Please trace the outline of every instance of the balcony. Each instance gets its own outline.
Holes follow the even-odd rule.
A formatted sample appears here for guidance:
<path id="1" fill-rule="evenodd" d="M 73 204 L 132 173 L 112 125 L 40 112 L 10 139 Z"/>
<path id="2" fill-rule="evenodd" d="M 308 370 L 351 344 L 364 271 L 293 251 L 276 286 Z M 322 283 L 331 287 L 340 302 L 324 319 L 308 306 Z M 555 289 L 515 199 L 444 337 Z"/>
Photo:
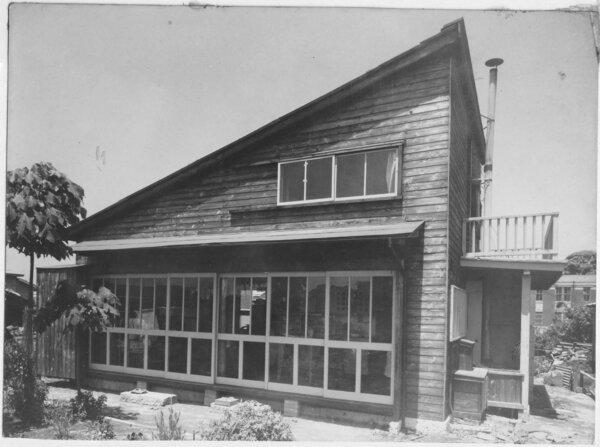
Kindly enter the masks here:
<path id="1" fill-rule="evenodd" d="M 558 253 L 558 213 L 540 213 L 538 214 L 502 216 L 492 217 L 478 217 L 466 219 L 463 224 L 463 256 L 470 258 L 501 258 L 524 259 L 554 259 Z"/>

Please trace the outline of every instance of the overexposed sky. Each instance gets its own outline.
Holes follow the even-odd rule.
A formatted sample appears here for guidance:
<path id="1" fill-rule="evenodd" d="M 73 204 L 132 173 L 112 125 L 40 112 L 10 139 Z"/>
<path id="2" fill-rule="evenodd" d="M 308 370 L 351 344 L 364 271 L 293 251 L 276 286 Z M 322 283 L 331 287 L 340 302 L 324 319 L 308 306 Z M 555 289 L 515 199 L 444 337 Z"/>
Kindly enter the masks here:
<path id="1" fill-rule="evenodd" d="M 29 165 L 37 161 L 48 160 L 86 190 L 85 205 L 90 214 L 350 80 L 440 31 L 444 24 L 464 16 L 481 109 L 486 114 L 488 73 L 483 61 L 495 56 L 506 60 L 499 70 L 494 157 L 494 215 L 559 211 L 559 256 L 596 246 L 597 62 L 589 13 L 545 12 L 519 12 L 320 8 L 199 8 L 167 6 L 12 4 L 9 13 L 9 102 L 7 170 Z M 7 271 L 27 272 L 28 260 L 8 250 Z M 96 152 L 105 153 L 105 164 L 97 161 Z M 38 265 L 57 264 L 53 259 L 38 261 Z"/>

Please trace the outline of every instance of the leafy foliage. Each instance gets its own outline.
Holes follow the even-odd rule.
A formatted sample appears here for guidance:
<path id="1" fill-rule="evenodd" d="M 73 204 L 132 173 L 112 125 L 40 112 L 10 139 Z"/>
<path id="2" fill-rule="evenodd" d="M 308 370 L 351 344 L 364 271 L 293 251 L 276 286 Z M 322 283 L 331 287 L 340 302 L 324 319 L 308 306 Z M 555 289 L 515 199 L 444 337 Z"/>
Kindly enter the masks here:
<path id="1" fill-rule="evenodd" d="M 89 289 L 84 288 L 76 292 L 74 287 L 65 280 L 58 283 L 54 293 L 50 298 L 34 315 L 34 326 L 37 332 L 41 333 L 62 315 L 66 317 L 65 331 L 72 331 L 77 328 L 99 332 L 114 324 L 119 315 L 117 308 L 120 300 L 108 289 L 102 286 L 97 293 Z"/>
<path id="2" fill-rule="evenodd" d="M 106 406 L 106 402 L 107 398 L 105 394 L 101 395 L 96 399 L 91 391 L 78 391 L 76 397 L 70 399 L 70 408 L 74 418 L 78 420 L 95 420 L 99 418 L 103 410 Z"/>
<path id="3" fill-rule="evenodd" d="M 169 407 L 168 414 L 168 421 L 166 421 L 162 409 L 155 417 L 155 424 L 157 428 L 157 433 L 152 433 L 153 440 L 183 440 L 185 432 L 179 422 L 180 416 L 180 412 L 175 412 L 172 407 Z"/>
<path id="4" fill-rule="evenodd" d="M 126 439 L 131 441 L 144 440 L 144 436 L 142 432 L 137 432 L 139 433 L 132 432 L 132 433 L 127 435 L 126 438 Z"/>
<path id="5" fill-rule="evenodd" d="M 596 274 L 596 252 L 592 250 L 583 250 L 571 254 L 566 258 L 568 263 L 563 272 L 565 274 L 585 275 L 590 274 Z"/>
<path id="6" fill-rule="evenodd" d="M 101 418 L 96 421 L 91 421 L 88 425 L 88 431 L 90 432 L 90 436 L 91 440 L 111 440 L 115 438 L 115 435 L 113 427 L 109 419 L 105 418 Z"/>
<path id="7" fill-rule="evenodd" d="M 55 438 L 60 439 L 71 439 L 71 429 L 72 425 L 75 421 L 73 414 L 70 407 L 66 402 L 53 401 L 46 407 L 45 416 L 46 422 L 51 426 L 54 432 Z"/>
<path id="8" fill-rule="evenodd" d="M 566 310 L 562 324 L 560 326 L 560 335 L 561 341 L 568 342 L 574 342 L 593 343 L 595 336 L 595 308 L 590 306 L 575 306 Z"/>
<path id="9" fill-rule="evenodd" d="M 215 441 L 293 441 L 292 433 L 289 424 L 286 423 L 280 413 L 273 412 L 270 406 L 261 404 L 255 401 L 246 401 L 227 409 L 224 414 L 220 419 L 212 421 L 207 428 L 200 433 L 200 439 Z"/>
<path id="10" fill-rule="evenodd" d="M 13 411 L 15 415 L 27 426 L 40 424 L 43 420 L 43 412 L 44 404 L 47 394 L 47 388 L 44 382 L 35 376 L 35 364 L 33 359 L 14 338 L 4 342 L 4 367 L 3 400 L 5 407 Z"/>
<path id="11" fill-rule="evenodd" d="M 64 259 L 72 253 L 71 247 L 65 243 L 67 227 L 78 222 L 80 217 L 85 218 L 87 210 L 81 206 L 85 191 L 78 185 L 70 180 L 50 163 L 46 162 L 33 164 L 30 168 L 22 168 L 7 172 L 6 209 L 6 239 L 8 246 L 28 256 L 36 255 L 37 257 L 49 255 L 57 259 Z"/>

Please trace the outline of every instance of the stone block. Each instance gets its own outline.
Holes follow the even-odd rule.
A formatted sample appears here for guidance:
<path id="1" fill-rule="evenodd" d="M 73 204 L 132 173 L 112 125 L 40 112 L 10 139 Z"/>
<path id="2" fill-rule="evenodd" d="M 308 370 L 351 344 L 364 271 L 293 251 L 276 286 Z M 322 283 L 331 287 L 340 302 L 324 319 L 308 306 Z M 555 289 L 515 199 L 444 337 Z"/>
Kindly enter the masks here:
<path id="1" fill-rule="evenodd" d="M 120 394 L 120 400 L 124 402 L 134 403 L 154 407 L 158 407 L 173 404 L 177 402 L 177 396 L 174 394 L 170 394 L 154 392 L 136 393 L 129 391 L 125 391 Z"/>
<path id="2" fill-rule="evenodd" d="M 293 400 L 289 400 L 285 399 L 284 402 L 283 414 L 284 416 L 293 417 L 298 417 L 299 415 L 299 411 L 300 405 L 298 401 Z"/>

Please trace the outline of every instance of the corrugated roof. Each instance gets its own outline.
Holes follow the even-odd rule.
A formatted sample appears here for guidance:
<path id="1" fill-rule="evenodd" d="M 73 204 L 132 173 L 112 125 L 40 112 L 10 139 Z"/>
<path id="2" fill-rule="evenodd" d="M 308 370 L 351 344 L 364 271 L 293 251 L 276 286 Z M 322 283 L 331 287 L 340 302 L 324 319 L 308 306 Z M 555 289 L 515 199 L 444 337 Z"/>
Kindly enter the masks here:
<path id="1" fill-rule="evenodd" d="M 366 238 L 373 238 L 387 236 L 413 236 L 423 224 L 422 220 L 414 222 L 398 222 L 379 224 L 372 224 L 350 225 L 331 227 L 317 227 L 297 229 L 283 229 L 267 231 L 256 231 L 234 232 L 153 238 L 122 239 L 110 240 L 86 241 L 74 245 L 73 250 L 80 253 L 84 252 L 174 247 L 191 246 L 224 245 L 230 245 L 254 243 L 270 243 L 345 239 Z"/>

